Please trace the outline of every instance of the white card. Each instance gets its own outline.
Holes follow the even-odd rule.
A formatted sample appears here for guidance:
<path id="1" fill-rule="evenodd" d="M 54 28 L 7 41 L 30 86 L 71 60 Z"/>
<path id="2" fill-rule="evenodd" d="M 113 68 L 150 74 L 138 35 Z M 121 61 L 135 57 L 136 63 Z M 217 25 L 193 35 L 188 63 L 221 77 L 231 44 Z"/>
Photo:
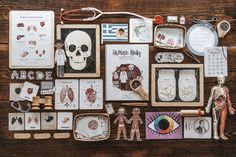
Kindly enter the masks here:
<path id="1" fill-rule="evenodd" d="M 228 70 L 227 53 L 227 48 L 225 47 L 208 47 L 210 48 L 205 48 L 204 59 L 204 67 L 205 77 L 218 77 L 220 75 L 228 76 Z"/>
<path id="2" fill-rule="evenodd" d="M 130 21 L 129 25 L 130 27 L 130 42 L 133 43 L 151 43 L 153 40 L 153 21 L 151 20 L 146 20 L 138 18 L 131 18 Z"/>
<path id="3" fill-rule="evenodd" d="M 132 100 L 143 100 L 143 98 L 136 92 L 131 89 L 130 84 L 132 80 L 141 78 L 142 88 L 147 94 L 149 90 L 149 48 L 148 44 L 109 44 L 111 45 L 106 45 L 105 49 L 106 65 L 105 71 L 106 77 L 105 75 L 106 85 L 106 101 L 113 100 L 123 101 Z"/>
<path id="4" fill-rule="evenodd" d="M 41 115 L 41 130 L 56 130 L 57 120 L 57 116 L 56 112 L 42 112 Z"/>
<path id="5" fill-rule="evenodd" d="M 72 130 L 73 117 L 73 113 L 71 112 L 58 112 L 57 125 L 57 129 L 60 130 Z"/>
<path id="6" fill-rule="evenodd" d="M 184 138 L 203 139 L 209 139 L 211 138 L 212 130 L 212 121 L 211 117 L 184 117 Z"/>
<path id="7" fill-rule="evenodd" d="M 20 95 L 20 97 L 24 99 L 32 102 L 33 101 L 33 97 L 37 95 L 39 88 L 39 86 L 26 81 L 23 86 L 22 91 Z"/>
<path id="8" fill-rule="evenodd" d="M 25 130 L 40 130 L 40 113 L 38 112 L 29 112 L 25 113 Z"/>
<path id="9" fill-rule="evenodd" d="M 80 82 L 80 109 L 103 109 L 103 80 L 101 79 L 81 79 Z"/>
<path id="10" fill-rule="evenodd" d="M 20 93 L 21 93 L 23 87 L 23 83 L 10 83 L 10 89 L 9 100 L 12 101 L 24 101 L 24 99 L 20 97 Z"/>
<path id="11" fill-rule="evenodd" d="M 22 113 L 10 113 L 8 114 L 9 126 L 9 130 L 12 131 L 24 130 L 24 114 Z"/>
<path id="12" fill-rule="evenodd" d="M 79 86 L 78 84 L 78 80 L 74 79 L 56 79 L 55 82 L 55 89 L 56 87 L 55 96 L 55 109 L 60 110 L 77 110 L 79 105 L 78 96 L 78 90 Z"/>

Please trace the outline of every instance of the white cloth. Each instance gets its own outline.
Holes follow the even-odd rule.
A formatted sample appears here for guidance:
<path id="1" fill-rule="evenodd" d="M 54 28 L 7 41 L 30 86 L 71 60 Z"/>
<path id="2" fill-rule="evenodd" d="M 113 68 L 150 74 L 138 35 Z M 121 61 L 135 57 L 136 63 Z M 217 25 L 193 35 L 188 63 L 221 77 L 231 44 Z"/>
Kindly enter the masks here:
<path id="1" fill-rule="evenodd" d="M 57 64 L 58 65 L 65 65 L 66 60 L 65 51 L 62 49 L 57 49 L 55 53 L 55 61 Z"/>
<path id="2" fill-rule="evenodd" d="M 125 71 L 121 71 L 120 74 L 120 79 L 121 83 L 126 83 L 126 82 L 128 79 L 127 72 Z"/>

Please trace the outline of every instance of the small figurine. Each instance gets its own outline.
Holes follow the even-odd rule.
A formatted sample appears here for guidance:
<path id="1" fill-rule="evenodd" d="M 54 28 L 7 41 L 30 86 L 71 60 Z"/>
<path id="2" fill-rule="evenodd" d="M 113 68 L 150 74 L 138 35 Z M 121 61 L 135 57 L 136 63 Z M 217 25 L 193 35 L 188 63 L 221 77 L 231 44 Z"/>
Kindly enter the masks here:
<path id="1" fill-rule="evenodd" d="M 212 105 L 213 123 L 213 131 L 214 139 L 219 139 L 218 130 L 219 127 L 220 137 L 220 138 L 224 140 L 228 140 L 228 136 L 227 138 L 224 133 L 226 120 L 227 114 L 227 106 L 230 114 L 234 114 L 235 110 L 232 106 L 230 99 L 229 93 L 229 89 L 225 86 L 224 87 L 225 81 L 225 77 L 222 75 L 221 75 L 217 77 L 217 80 L 218 84 L 211 89 L 211 93 L 208 102 L 206 109 L 205 107 L 206 113 L 210 113 L 211 107 Z"/>
<path id="2" fill-rule="evenodd" d="M 114 121 L 113 123 L 116 124 L 118 123 L 117 132 L 117 136 L 116 140 L 120 140 L 120 136 L 123 131 L 123 134 L 124 140 L 127 140 L 127 135 L 126 130 L 125 123 L 128 123 L 128 120 L 126 116 L 125 117 L 126 111 L 125 113 L 125 108 L 121 107 L 120 109 L 119 107 L 117 114 L 116 113 L 117 117 Z"/>
<path id="3" fill-rule="evenodd" d="M 133 121 L 131 129 L 130 138 L 129 140 L 133 141 L 134 139 L 135 134 L 136 132 L 137 141 L 142 141 L 140 137 L 139 125 L 140 124 L 138 123 L 143 124 L 143 122 L 140 116 L 139 117 L 140 111 L 140 109 L 138 108 L 134 108 L 132 111 L 133 116 L 129 119 L 128 123 L 131 124 L 132 120 Z"/>
<path id="4" fill-rule="evenodd" d="M 64 42 L 62 40 L 58 39 L 57 39 L 54 46 L 56 47 L 55 58 L 55 63 L 57 63 L 57 76 L 62 77 L 60 76 L 64 76 L 64 66 L 67 61 L 66 58 L 65 51 L 61 48 L 64 46 Z"/>

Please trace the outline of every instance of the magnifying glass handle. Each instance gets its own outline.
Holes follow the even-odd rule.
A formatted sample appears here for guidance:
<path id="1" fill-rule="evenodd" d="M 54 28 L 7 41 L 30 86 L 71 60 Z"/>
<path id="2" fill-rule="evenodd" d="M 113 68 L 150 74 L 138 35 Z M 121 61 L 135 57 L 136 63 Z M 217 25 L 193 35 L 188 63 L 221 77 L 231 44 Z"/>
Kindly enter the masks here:
<path id="1" fill-rule="evenodd" d="M 148 100 L 149 97 L 147 92 L 145 92 L 143 88 L 139 88 L 135 91 L 145 100 Z"/>

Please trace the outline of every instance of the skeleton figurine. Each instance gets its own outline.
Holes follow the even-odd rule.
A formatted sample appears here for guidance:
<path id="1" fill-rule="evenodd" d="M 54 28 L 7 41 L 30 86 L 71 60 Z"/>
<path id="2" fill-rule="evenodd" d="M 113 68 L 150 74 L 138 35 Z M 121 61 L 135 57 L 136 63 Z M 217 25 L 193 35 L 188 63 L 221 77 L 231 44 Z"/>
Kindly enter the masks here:
<path id="1" fill-rule="evenodd" d="M 131 122 L 133 122 L 132 125 L 131 129 L 130 138 L 129 140 L 133 141 L 134 139 L 135 134 L 136 132 L 137 141 L 142 141 L 140 137 L 139 125 L 140 124 L 138 123 L 143 124 L 143 122 L 139 115 L 140 113 L 140 109 L 138 108 L 134 108 L 132 111 L 133 116 L 129 119 L 128 123 L 131 124 Z"/>
<path id="2" fill-rule="evenodd" d="M 128 120 L 125 115 L 126 114 L 125 109 L 126 108 L 121 107 L 120 109 L 119 107 L 117 114 L 116 113 L 117 117 L 114 121 L 113 123 L 116 124 L 118 123 L 117 133 L 117 137 L 116 140 L 120 140 L 120 136 L 123 131 L 124 140 L 127 140 L 127 135 L 126 130 L 125 123 L 128 123 Z"/>
<path id="3" fill-rule="evenodd" d="M 92 44 L 90 36 L 85 32 L 83 31 L 77 30 L 68 34 L 65 40 L 66 54 L 69 59 L 69 63 L 72 69 L 77 70 L 82 70 L 86 67 L 87 63 L 87 60 L 91 55 Z"/>
<path id="4" fill-rule="evenodd" d="M 224 87 L 225 82 L 225 78 L 223 75 L 219 75 L 217 79 L 218 84 L 212 88 L 210 96 L 208 102 L 206 109 L 205 107 L 206 113 L 210 113 L 211 107 L 212 105 L 213 123 L 213 129 L 214 139 L 219 139 L 218 130 L 218 126 L 219 128 L 220 134 L 220 138 L 224 140 L 228 140 L 224 133 L 225 128 L 225 124 L 227 115 L 227 106 L 230 114 L 234 114 L 235 110 L 232 106 L 230 99 L 229 93 L 229 89 L 225 86 Z"/>

